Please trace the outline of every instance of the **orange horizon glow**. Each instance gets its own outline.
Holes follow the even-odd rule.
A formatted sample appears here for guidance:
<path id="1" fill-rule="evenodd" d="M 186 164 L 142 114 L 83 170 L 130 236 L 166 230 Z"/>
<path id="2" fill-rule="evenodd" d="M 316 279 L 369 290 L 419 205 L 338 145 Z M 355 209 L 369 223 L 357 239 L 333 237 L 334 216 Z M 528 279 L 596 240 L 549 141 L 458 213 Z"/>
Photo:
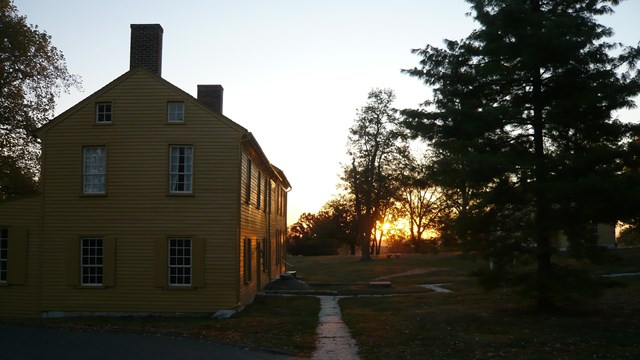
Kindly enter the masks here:
<path id="1" fill-rule="evenodd" d="M 376 221 L 376 240 L 383 236 L 382 243 L 384 245 L 388 245 L 388 240 L 393 237 L 403 237 L 406 241 L 410 236 L 410 223 L 408 219 L 404 218 L 393 220 L 386 220 L 381 223 Z M 429 240 L 439 236 L 439 232 L 434 229 L 427 229 L 422 235 L 422 240 Z"/>

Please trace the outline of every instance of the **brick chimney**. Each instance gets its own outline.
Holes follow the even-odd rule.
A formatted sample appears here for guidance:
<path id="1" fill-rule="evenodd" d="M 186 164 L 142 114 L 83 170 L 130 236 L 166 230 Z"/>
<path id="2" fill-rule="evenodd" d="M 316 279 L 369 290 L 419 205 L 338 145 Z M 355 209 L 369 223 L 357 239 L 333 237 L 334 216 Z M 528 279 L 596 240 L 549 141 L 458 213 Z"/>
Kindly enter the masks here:
<path id="1" fill-rule="evenodd" d="M 130 70 L 141 66 L 161 76 L 162 54 L 162 49 L 163 29 L 160 24 L 131 24 L 130 63 Z"/>
<path id="2" fill-rule="evenodd" d="M 222 114 L 223 100 L 223 94 L 224 88 L 220 85 L 198 85 L 197 99 L 207 105 L 214 110 Z"/>

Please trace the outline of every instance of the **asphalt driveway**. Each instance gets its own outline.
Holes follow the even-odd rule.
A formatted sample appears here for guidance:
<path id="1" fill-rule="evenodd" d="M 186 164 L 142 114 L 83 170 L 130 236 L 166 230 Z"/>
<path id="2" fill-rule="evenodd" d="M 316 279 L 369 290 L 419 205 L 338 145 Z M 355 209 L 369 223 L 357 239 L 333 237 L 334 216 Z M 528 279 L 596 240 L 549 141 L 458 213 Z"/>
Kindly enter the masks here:
<path id="1" fill-rule="evenodd" d="M 216 344 L 189 338 L 176 338 L 150 335 L 110 332 L 76 332 L 32 326 L 8 325 L 0 325 L 0 359 L 6 360 L 57 359 L 63 360 L 84 359 L 116 359 L 120 360 L 133 359 L 146 359 L 167 360 L 183 359 L 187 360 L 212 359 L 236 359 L 240 360 L 271 359 L 295 359 L 290 356 L 240 347 Z"/>

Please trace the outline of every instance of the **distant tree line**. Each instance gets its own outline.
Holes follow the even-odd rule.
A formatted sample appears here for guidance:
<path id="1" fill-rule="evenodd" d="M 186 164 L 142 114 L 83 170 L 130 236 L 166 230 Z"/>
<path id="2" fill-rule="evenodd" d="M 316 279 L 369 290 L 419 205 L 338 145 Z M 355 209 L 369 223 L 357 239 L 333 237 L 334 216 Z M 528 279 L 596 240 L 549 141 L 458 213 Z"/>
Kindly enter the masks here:
<path id="1" fill-rule="evenodd" d="M 307 213 L 303 213 L 297 222 L 290 226 L 288 240 L 288 252 L 292 255 L 336 255 L 340 247 L 349 247 L 354 254 L 356 249 L 355 224 L 353 220 L 354 214 L 345 197 L 340 197 L 327 202 L 317 214 Z"/>

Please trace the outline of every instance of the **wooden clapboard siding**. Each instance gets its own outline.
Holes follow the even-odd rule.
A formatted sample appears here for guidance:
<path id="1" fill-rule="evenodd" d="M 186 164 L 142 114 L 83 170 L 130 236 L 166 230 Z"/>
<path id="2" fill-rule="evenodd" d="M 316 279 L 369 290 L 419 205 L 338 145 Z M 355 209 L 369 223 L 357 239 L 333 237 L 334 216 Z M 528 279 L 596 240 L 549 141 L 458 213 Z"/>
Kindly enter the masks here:
<path id="1" fill-rule="evenodd" d="M 39 196 L 17 200 L 7 201 L 0 203 L 0 228 L 7 228 L 9 232 L 8 247 L 8 279 L 7 284 L 0 285 L 0 317 L 33 317 L 39 315 L 39 298 L 38 293 L 40 269 L 39 264 L 41 252 L 40 247 L 40 206 L 43 199 Z M 20 244 L 15 243 L 20 240 Z"/>
<path id="2" fill-rule="evenodd" d="M 237 261 L 240 170 L 240 139 L 244 129 L 208 109 L 191 97 L 144 70 L 130 72 L 116 84 L 103 90 L 66 113 L 56 123 L 44 128 L 41 136 L 45 142 L 44 187 L 44 250 L 48 255 L 43 261 L 43 311 L 206 312 L 235 307 L 237 300 Z M 68 242 L 86 236 L 114 237 L 116 241 L 114 286 L 96 289 L 71 286 L 64 279 L 68 278 Z M 202 277 L 195 277 L 198 286 L 188 289 L 170 289 L 156 285 L 156 242 L 171 236 L 189 237 L 200 240 L 205 254 L 202 263 Z M 106 196 L 82 196 L 82 146 L 105 145 L 107 150 Z M 172 144 L 193 145 L 193 195 L 173 195 L 169 193 L 169 148 Z M 167 101 L 185 101 L 185 124 L 168 124 L 166 120 Z M 111 102 L 113 111 L 112 124 L 95 124 L 94 106 L 95 102 Z"/>
<path id="3" fill-rule="evenodd" d="M 258 259 L 259 253 L 255 252 L 252 258 L 253 280 L 248 284 L 244 282 L 244 267 L 240 266 L 239 280 L 240 284 L 240 301 L 243 305 L 251 302 L 256 291 L 263 287 L 284 270 L 282 264 L 276 264 L 276 251 L 281 249 L 276 244 L 276 231 L 286 231 L 286 211 L 284 207 L 279 214 L 276 210 L 276 188 L 284 186 L 273 177 L 273 171 L 266 166 L 257 156 L 255 152 L 245 148 L 242 157 L 241 182 L 241 214 L 240 218 L 241 224 L 241 239 L 248 238 L 253 239 L 253 246 L 259 240 L 262 247 L 266 240 L 267 248 L 264 252 L 264 259 Z M 269 179 L 270 189 L 269 203 L 265 210 L 264 201 L 265 193 L 264 178 Z M 267 270 L 263 272 L 263 266 L 257 261 L 268 261 Z M 259 188 L 262 193 L 260 207 L 257 206 Z M 247 190 L 251 191 L 250 202 L 247 203 Z M 251 176 L 251 186 L 247 188 L 248 175 Z M 241 251 L 241 262 L 244 262 L 244 251 Z M 250 172 L 248 168 L 250 163 L 252 167 Z M 287 193 L 283 191 L 283 197 Z M 261 182 L 258 187 L 259 178 Z"/>
<path id="4" fill-rule="evenodd" d="M 241 173 L 240 220 L 241 224 L 240 231 L 240 240 L 239 244 L 240 248 L 240 262 L 238 278 L 239 288 L 239 303 L 243 305 L 250 303 L 253 297 L 258 290 L 258 284 L 262 283 L 261 275 L 261 271 L 258 266 L 260 253 L 255 250 L 258 242 L 262 243 L 262 238 L 266 235 L 261 226 L 261 220 L 264 215 L 262 207 L 258 208 L 258 180 L 263 176 L 255 158 L 252 158 L 244 151 L 242 157 Z M 252 273 L 251 281 L 247 282 L 245 273 L 246 269 L 244 265 L 247 260 L 245 254 L 246 238 L 251 239 L 251 263 L 249 267 Z M 246 193 L 247 189 L 251 192 L 250 201 L 246 202 Z M 247 188 L 247 177 L 250 173 L 251 179 L 251 187 Z M 249 164 L 248 159 L 251 159 L 251 172 L 248 168 Z"/>

